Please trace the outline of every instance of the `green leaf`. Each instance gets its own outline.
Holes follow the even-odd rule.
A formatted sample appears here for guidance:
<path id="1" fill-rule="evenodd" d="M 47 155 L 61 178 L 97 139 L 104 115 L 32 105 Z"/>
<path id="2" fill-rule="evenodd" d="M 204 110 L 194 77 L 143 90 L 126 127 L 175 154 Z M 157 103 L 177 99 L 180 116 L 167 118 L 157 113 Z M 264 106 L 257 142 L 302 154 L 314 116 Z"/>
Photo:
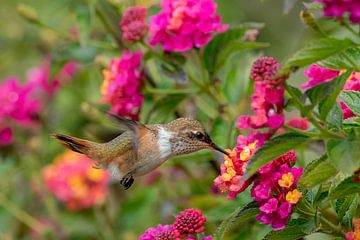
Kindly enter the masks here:
<path id="1" fill-rule="evenodd" d="M 304 187 L 311 188 L 321 183 L 334 176 L 337 172 L 336 168 L 328 161 L 328 158 L 326 154 L 325 154 L 320 157 L 314 160 L 308 164 L 304 170 L 304 171 L 300 180 L 299 181 L 299 185 Z"/>
<path id="2" fill-rule="evenodd" d="M 229 147 L 230 142 L 230 138 L 232 135 L 232 123 L 224 120 L 222 118 L 218 118 L 214 121 L 213 126 L 213 127 L 211 131 L 211 137 L 214 143 L 219 144 L 221 144 L 220 143 L 224 145 L 224 147 Z"/>
<path id="3" fill-rule="evenodd" d="M 334 180 L 329 190 L 329 198 L 332 199 L 337 199 L 346 197 L 346 196 L 360 192 L 360 185 L 359 183 L 354 181 L 355 176 L 357 175 L 353 175 L 345 178 L 343 174 L 339 174 Z"/>
<path id="4" fill-rule="evenodd" d="M 336 99 L 343 87 L 347 79 L 348 79 L 352 72 L 348 71 L 337 77 L 333 80 L 330 82 L 333 83 L 328 86 L 331 87 L 327 90 L 329 90 L 328 94 L 324 96 L 323 100 L 319 103 L 319 107 L 320 119 L 325 120 L 329 112 L 334 105 L 336 101 Z"/>
<path id="5" fill-rule="evenodd" d="M 216 106 L 216 102 L 214 105 L 214 101 L 213 101 L 208 97 L 206 95 L 202 94 L 195 97 L 195 102 L 197 107 L 205 114 L 210 118 L 213 119 L 217 118 L 219 114 L 219 112 Z"/>
<path id="6" fill-rule="evenodd" d="M 345 39 L 341 40 L 332 38 L 323 38 L 313 42 L 309 44 L 302 49 L 296 52 L 285 64 L 280 73 L 284 73 L 288 72 L 292 69 L 294 69 L 308 65 L 315 62 L 326 58 L 332 55 L 342 51 L 354 45 L 354 43 L 349 39 Z"/>
<path id="7" fill-rule="evenodd" d="M 248 221 L 250 219 L 256 216 L 259 212 L 258 208 L 258 204 L 255 202 L 251 202 L 246 205 L 247 206 L 237 208 L 234 212 L 229 215 L 220 225 L 217 229 L 213 237 L 217 240 L 222 240 L 226 233 L 230 228 L 233 223 L 241 221 L 242 222 Z"/>
<path id="8" fill-rule="evenodd" d="M 97 52 L 96 48 L 89 46 L 81 46 L 77 44 L 72 44 L 56 51 L 55 50 L 54 56 L 54 60 L 59 61 L 61 61 L 76 60 L 80 62 L 87 63 L 92 62 L 95 57 L 97 53 Z"/>
<path id="9" fill-rule="evenodd" d="M 337 54 L 332 56 L 317 63 L 319 66 L 332 69 L 341 70 L 346 69 L 348 70 L 355 68 L 355 71 L 360 71 L 360 48 L 356 47 L 357 48 L 349 48 L 345 50 L 342 54 Z"/>
<path id="10" fill-rule="evenodd" d="M 215 72 L 223 66 L 228 61 L 226 61 L 231 55 L 236 53 L 239 52 L 248 50 L 266 48 L 264 47 L 268 47 L 271 45 L 269 43 L 257 42 L 250 42 L 238 41 L 234 41 L 230 43 L 220 51 L 216 60 L 215 67 Z"/>
<path id="11" fill-rule="evenodd" d="M 290 221 L 289 221 L 285 229 L 278 231 L 272 231 L 267 234 L 263 239 L 264 240 L 292 240 L 301 239 L 307 235 L 308 235 L 315 231 L 315 225 L 314 220 L 306 219 L 294 219 Z"/>
<path id="12" fill-rule="evenodd" d="M 337 102 L 335 102 L 335 103 L 331 109 L 330 110 L 326 118 L 326 122 L 330 125 L 335 127 L 340 128 L 342 127 L 342 122 L 343 116 L 342 109 L 339 103 Z"/>
<path id="13" fill-rule="evenodd" d="M 335 165 L 337 169 L 341 171 L 350 175 L 358 169 L 360 165 L 360 140 L 352 131 L 347 138 L 343 139 L 332 139 L 328 140 L 326 144 L 327 152 L 329 158 Z"/>
<path id="14" fill-rule="evenodd" d="M 339 219 L 342 223 L 350 226 L 358 205 L 359 203 L 359 197 L 355 192 L 354 194 L 338 199 L 334 201 L 334 207 Z"/>
<path id="15" fill-rule="evenodd" d="M 347 107 L 349 107 L 352 112 L 358 116 L 360 116 L 360 92 L 347 90 L 343 90 L 340 95 L 340 99 L 344 102 Z"/>
<path id="16" fill-rule="evenodd" d="M 306 96 L 297 88 L 288 84 L 285 84 L 286 91 L 288 92 L 291 97 L 289 100 L 300 112 L 303 117 L 307 115 L 306 110 L 303 106 L 305 105 Z"/>
<path id="17" fill-rule="evenodd" d="M 309 137 L 298 133 L 286 133 L 281 135 L 276 136 L 267 141 L 261 148 L 257 150 L 251 159 L 247 168 L 246 173 L 244 177 L 244 181 L 249 178 L 254 174 L 255 174 L 258 169 L 263 166 L 267 163 L 282 155 L 304 143 L 309 140 Z"/>
<path id="18" fill-rule="evenodd" d="M 245 23 L 233 28 L 231 28 L 227 31 L 214 37 L 210 43 L 206 45 L 203 56 L 205 64 L 205 65 L 211 76 L 214 74 L 215 70 L 215 65 L 217 58 L 218 55 L 221 49 L 222 49 L 229 43 L 235 40 L 238 40 L 245 35 L 246 30 L 251 29 L 259 29 L 263 27 L 264 26 L 263 24 L 255 23 Z"/>

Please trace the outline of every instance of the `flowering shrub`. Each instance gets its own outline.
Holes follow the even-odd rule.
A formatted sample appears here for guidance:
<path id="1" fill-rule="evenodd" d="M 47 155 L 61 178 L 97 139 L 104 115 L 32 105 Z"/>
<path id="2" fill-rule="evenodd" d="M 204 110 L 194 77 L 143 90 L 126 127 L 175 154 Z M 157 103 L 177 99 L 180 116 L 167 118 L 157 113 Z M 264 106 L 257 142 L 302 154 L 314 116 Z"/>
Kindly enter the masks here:
<path id="1" fill-rule="evenodd" d="M 14 18 L 9 24 L 1 22 L 0 44 L 5 46 L 1 55 L 0 110 L 0 204 L 0 239 L 140 239 L 144 240 L 281 239 L 345 239 L 358 240 L 360 235 L 359 215 L 360 209 L 360 36 L 358 30 L 360 20 L 359 1 L 337 0 L 284 1 L 285 15 L 275 12 L 281 2 L 264 1 L 260 3 L 232 1 L 230 5 L 221 0 L 140 0 L 76 1 L 64 8 L 65 1 L 33 2 L 29 5 L 19 4 L 15 9 L 29 24 Z M 166 144 L 181 146 L 183 138 L 176 138 L 176 132 L 165 136 L 155 131 L 158 127 L 180 117 L 196 118 L 206 129 L 206 137 L 187 140 L 209 143 L 208 135 L 216 145 L 227 149 L 228 154 L 222 155 L 205 150 L 176 157 L 141 179 L 136 174 L 133 186 L 125 191 L 111 175 L 125 173 L 128 166 L 134 163 L 141 170 L 143 153 L 123 161 L 122 154 L 131 154 L 121 143 L 107 142 L 123 133 L 124 129 L 113 125 L 99 108 L 118 116 L 144 123 L 153 134 L 136 131 L 137 141 L 131 141 L 134 148 L 144 143 L 145 154 L 159 157 Z M 74 141 L 73 151 L 87 150 L 90 155 L 120 153 L 109 161 L 119 164 L 119 170 L 109 165 L 109 171 L 97 169 L 107 164 L 96 164 L 84 155 L 63 150 L 49 137 L 53 133 L 62 133 L 104 144 L 107 151 L 99 153 L 97 147 L 89 151 L 87 143 Z M 14 16 L 14 2 L 5 0 L 2 4 L 4 18 Z M 41 61 L 37 67 L 29 67 L 31 62 Z M 298 23 L 297 15 L 308 30 Z M 287 33 L 280 36 L 273 34 L 279 31 Z M 259 19 L 273 22 L 258 23 Z M 47 14 L 48 9 L 58 11 Z M 154 157 L 155 166 L 160 159 Z M 301 14 L 294 13 L 301 8 Z"/>

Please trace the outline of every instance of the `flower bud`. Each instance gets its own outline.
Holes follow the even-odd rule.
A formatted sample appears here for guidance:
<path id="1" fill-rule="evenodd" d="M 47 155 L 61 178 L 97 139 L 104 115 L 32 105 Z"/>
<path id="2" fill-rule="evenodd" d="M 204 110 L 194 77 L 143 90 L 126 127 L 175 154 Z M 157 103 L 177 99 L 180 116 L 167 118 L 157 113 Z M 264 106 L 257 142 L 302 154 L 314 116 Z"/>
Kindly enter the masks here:
<path id="1" fill-rule="evenodd" d="M 25 19 L 30 22 L 35 23 L 39 22 L 38 21 L 38 15 L 34 8 L 31 7 L 31 6 L 23 4 L 18 4 L 16 8 L 17 12 Z"/>

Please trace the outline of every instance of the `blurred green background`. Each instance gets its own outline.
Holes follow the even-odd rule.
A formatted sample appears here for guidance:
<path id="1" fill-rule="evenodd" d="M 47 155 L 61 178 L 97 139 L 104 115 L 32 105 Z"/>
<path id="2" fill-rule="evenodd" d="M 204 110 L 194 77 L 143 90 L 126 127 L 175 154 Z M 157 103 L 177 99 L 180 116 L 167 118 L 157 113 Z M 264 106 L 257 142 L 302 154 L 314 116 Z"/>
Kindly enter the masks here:
<path id="1" fill-rule="evenodd" d="M 184 158 L 178 158 L 165 164 L 160 171 L 161 177 L 155 184 L 147 185 L 145 179 L 137 180 L 135 186 L 125 193 L 117 183 L 112 185 L 104 206 L 100 206 L 74 213 L 66 211 L 54 198 L 48 196 L 45 204 L 41 203 L 36 193 L 29 189 L 33 182 L 41 181 L 40 171 L 43 166 L 51 162 L 63 149 L 48 136 L 53 132 L 70 133 L 75 136 L 93 137 L 85 132 L 98 132 L 102 130 L 101 120 L 88 115 L 83 111 L 84 107 L 83 102 L 99 103 L 101 98 L 99 90 L 102 81 L 101 66 L 110 57 L 119 55 L 121 51 L 114 51 L 113 41 L 94 12 L 87 12 L 87 5 L 96 4 L 95 0 L 84 1 L 76 0 L 51 1 L 39 0 L 32 1 L 2 0 L 0 11 L 0 80 L 10 75 L 17 75 L 24 81 L 28 69 L 41 63 L 43 59 L 51 55 L 54 62 L 58 63 L 71 47 L 67 37 L 76 27 L 84 35 L 82 44 L 87 47 L 80 55 L 83 61 L 74 79 L 63 87 L 54 100 L 48 107 L 43 132 L 38 135 L 26 135 L 20 140 L 20 144 L 31 144 L 36 155 L 26 151 L 13 155 L 5 155 L 1 158 L 0 175 L 0 191 L 17 206 L 39 219 L 45 218 L 55 220 L 61 234 L 50 234 L 45 238 L 58 239 L 66 236 L 70 239 L 135 239 L 145 230 L 160 223 L 164 224 L 172 222 L 174 213 L 190 207 L 202 209 L 208 220 L 207 233 L 211 234 L 222 219 L 236 208 L 250 201 L 249 192 L 245 193 L 232 202 L 219 195 L 212 195 L 210 187 L 217 174 L 207 159 L 212 159 L 212 154 L 206 150 Z M 259 32 L 258 41 L 271 43 L 270 47 L 264 50 L 265 55 L 274 56 L 281 62 L 315 36 L 300 22 L 299 12 L 303 7 L 301 1 L 293 1 L 294 5 L 290 9 L 288 1 L 271 0 L 273 1 L 218 0 L 218 10 L 224 22 L 235 25 L 242 22 L 256 22 L 265 23 L 265 27 Z M 0 207 L 0 239 L 33 239 L 27 227 Z M 257 223 L 247 222 L 234 227 L 228 239 L 261 239 L 270 229 Z M 26 4 L 35 9 L 41 21 L 49 27 L 40 27 L 29 23 L 16 12 L 17 4 Z M 122 3 L 115 0 L 111 3 L 121 7 Z M 157 8 L 152 6 L 149 13 L 154 13 Z M 131 5 L 137 1 L 126 1 L 126 5 Z M 244 67 L 239 63 L 239 71 Z M 299 74 L 300 83 L 302 73 Z M 119 18 L 112 21 L 118 22 Z"/>

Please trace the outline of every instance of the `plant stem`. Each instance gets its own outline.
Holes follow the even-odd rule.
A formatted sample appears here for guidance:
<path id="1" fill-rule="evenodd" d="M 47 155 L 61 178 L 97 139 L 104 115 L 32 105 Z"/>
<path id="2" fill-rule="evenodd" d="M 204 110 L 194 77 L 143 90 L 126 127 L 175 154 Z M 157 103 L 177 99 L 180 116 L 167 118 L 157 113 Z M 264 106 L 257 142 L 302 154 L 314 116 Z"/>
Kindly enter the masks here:
<path id="1" fill-rule="evenodd" d="M 306 117 L 314 126 L 315 127 L 320 131 L 323 137 L 336 138 L 344 138 L 345 136 L 335 133 L 333 133 L 329 131 L 320 125 L 318 121 L 314 118 L 312 110 L 311 112 L 310 110 Z"/>
<path id="2" fill-rule="evenodd" d="M 4 194 L 0 192 L 0 205 L 16 218 L 20 221 L 22 222 L 30 228 L 40 233 L 44 230 L 44 228 L 43 224 L 26 212 L 11 202 Z"/>

